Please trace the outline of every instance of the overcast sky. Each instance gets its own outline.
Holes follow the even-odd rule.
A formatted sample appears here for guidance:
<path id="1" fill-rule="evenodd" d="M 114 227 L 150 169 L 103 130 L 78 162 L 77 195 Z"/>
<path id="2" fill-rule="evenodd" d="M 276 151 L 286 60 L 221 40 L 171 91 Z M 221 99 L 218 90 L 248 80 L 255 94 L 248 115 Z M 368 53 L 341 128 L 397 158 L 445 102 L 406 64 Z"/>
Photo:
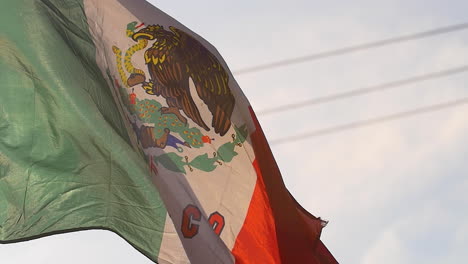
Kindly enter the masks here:
<path id="1" fill-rule="evenodd" d="M 330 221 L 321 238 L 339 262 L 373 264 L 404 263 L 468 263 L 468 162 L 468 105 L 319 137 L 272 146 L 287 186 L 296 199 L 311 213 Z M 258 64 L 309 54 L 468 21 L 468 1 L 389 0 L 385 1 L 297 1 L 220 1 L 208 0 L 188 1 L 152 0 L 153 4 L 180 21 L 216 46 L 233 71 Z M 256 111 L 271 107 L 405 78 L 464 65 L 468 56 L 468 30 L 277 69 L 235 76 Z M 258 116 L 269 140 L 286 137 L 297 139 L 295 135 L 314 130 L 468 97 L 468 74 L 461 74 L 405 86 L 377 93 L 277 114 Z M 147 264 L 152 263 L 115 234 L 105 231 L 87 231 L 71 234 L 61 235 L 10 245 L 0 245 L 1 263 L 72 264 L 78 263 Z"/>

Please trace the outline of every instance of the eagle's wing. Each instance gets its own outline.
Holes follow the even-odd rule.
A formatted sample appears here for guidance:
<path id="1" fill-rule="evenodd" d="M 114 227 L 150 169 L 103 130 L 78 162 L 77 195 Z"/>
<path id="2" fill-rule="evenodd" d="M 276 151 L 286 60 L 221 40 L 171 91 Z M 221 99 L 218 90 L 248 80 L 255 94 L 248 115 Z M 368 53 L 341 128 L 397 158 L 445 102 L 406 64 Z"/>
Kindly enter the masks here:
<path id="1" fill-rule="evenodd" d="M 180 35 L 181 43 L 181 47 L 183 59 L 186 64 L 186 69 L 195 84 L 197 92 L 199 96 L 207 106 L 213 116 L 212 125 L 216 132 L 222 136 L 226 134 L 231 125 L 231 117 L 235 102 L 234 97 L 228 85 L 229 77 L 227 73 L 215 56 L 211 53 L 198 41 L 184 32 L 177 29 L 170 28 Z"/>
<path id="2" fill-rule="evenodd" d="M 167 100 L 168 106 L 180 108 L 190 119 L 208 131 L 211 130 L 204 122 L 195 103 L 190 95 L 189 80 L 189 76 L 188 71 L 185 66 L 184 60 L 181 56 L 180 52 L 172 52 L 170 48 L 164 46 L 161 50 L 152 48 L 147 50 L 145 53 L 145 58 L 151 77 L 157 80 L 154 84 L 152 94 L 161 95 Z"/>

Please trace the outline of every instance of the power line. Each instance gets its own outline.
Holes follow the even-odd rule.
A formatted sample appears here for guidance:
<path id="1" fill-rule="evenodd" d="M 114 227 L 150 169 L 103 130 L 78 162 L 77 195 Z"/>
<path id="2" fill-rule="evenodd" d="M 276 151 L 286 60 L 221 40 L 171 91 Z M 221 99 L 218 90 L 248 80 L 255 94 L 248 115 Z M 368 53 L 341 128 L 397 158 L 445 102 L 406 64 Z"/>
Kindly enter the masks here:
<path id="1" fill-rule="evenodd" d="M 443 103 L 431 105 L 407 111 L 385 116 L 364 120 L 349 123 L 345 124 L 322 129 L 315 130 L 308 132 L 292 136 L 275 139 L 271 140 L 270 144 L 278 145 L 283 144 L 304 140 L 314 137 L 323 136 L 340 132 L 359 128 L 385 122 L 391 121 L 425 113 L 437 111 L 444 109 L 462 105 L 468 104 L 468 97 L 464 97 L 464 98 Z"/>
<path id="2" fill-rule="evenodd" d="M 299 102 L 292 103 L 265 109 L 258 111 L 258 115 L 266 115 L 281 112 L 291 111 L 292 110 L 309 106 L 321 104 L 326 103 L 333 101 L 357 96 L 372 93 L 402 86 L 416 83 L 440 78 L 468 71 L 468 64 L 466 64 L 461 66 L 440 71 L 433 72 L 421 75 L 377 85 L 352 90 L 340 93 L 338 93 L 310 99 Z"/>
<path id="3" fill-rule="evenodd" d="M 289 65 L 331 57 L 359 51 L 363 50 L 370 49 L 403 42 L 444 34 L 467 29 L 468 27 L 468 23 L 460 23 L 462 24 L 457 24 L 411 34 L 375 41 L 337 49 L 308 55 L 293 58 L 281 60 L 274 62 L 262 64 L 237 70 L 233 72 L 234 75 L 238 75 L 261 71 L 264 70 L 281 67 Z"/>

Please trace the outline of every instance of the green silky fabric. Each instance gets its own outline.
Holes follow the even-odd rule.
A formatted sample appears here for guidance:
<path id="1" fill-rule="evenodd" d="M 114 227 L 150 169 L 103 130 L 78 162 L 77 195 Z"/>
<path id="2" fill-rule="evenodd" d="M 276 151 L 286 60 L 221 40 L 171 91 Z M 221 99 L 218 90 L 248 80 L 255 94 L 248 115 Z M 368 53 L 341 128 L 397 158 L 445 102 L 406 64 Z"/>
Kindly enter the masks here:
<path id="1" fill-rule="evenodd" d="M 2 0 L 0 12 L 1 27 L 0 35 L 0 242 L 21 241 L 48 234 L 93 228 L 109 229 L 121 235 L 135 247 L 153 260 L 158 255 L 166 219 L 166 210 L 156 188 L 152 183 L 144 157 L 131 147 L 128 134 L 113 98 L 108 83 L 95 62 L 95 49 L 88 27 L 82 0 Z"/>

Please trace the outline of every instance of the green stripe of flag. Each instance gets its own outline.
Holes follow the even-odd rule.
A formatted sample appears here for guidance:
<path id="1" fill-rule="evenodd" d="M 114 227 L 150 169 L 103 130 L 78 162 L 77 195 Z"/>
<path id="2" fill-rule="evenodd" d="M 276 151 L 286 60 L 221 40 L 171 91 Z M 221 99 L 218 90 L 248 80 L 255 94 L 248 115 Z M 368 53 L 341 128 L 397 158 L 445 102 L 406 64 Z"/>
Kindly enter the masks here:
<path id="1" fill-rule="evenodd" d="M 96 51 L 89 33 L 82 0 L 7 0 L 2 2 L 0 21 L 2 28 L 0 39 L 0 239 L 4 242 L 27 239 L 45 234 L 75 229 L 102 228 L 114 230 L 153 260 L 158 255 L 166 219 L 166 210 L 150 178 L 144 158 L 132 149 L 129 138 L 107 82 L 95 62 Z"/>

